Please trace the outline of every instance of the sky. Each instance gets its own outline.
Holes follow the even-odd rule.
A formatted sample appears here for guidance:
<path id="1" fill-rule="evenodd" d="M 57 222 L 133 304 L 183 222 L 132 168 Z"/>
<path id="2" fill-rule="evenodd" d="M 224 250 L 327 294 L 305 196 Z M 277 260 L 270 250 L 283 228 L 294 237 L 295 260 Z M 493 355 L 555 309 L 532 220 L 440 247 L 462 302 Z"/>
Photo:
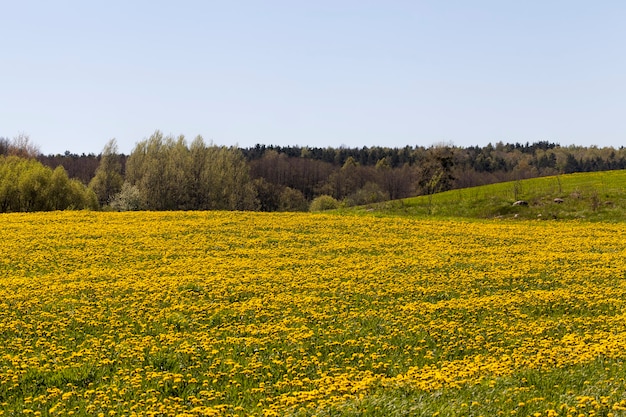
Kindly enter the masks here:
<path id="1" fill-rule="evenodd" d="M 10 138 L 26 133 L 44 154 L 70 153 L 99 153 L 110 139 L 116 139 L 120 153 L 130 153 L 136 144 L 159 130 L 166 135 L 183 135 L 190 141 L 200 134 L 208 144 L 251 147 L 257 144 L 318 147 L 425 146 L 442 143 L 465 147 L 492 143 L 549 141 L 565 146 L 626 146 L 626 1 L 533 0 L 413 1 L 380 0 L 198 1 L 90 0 L 0 1 L 0 136 Z"/>

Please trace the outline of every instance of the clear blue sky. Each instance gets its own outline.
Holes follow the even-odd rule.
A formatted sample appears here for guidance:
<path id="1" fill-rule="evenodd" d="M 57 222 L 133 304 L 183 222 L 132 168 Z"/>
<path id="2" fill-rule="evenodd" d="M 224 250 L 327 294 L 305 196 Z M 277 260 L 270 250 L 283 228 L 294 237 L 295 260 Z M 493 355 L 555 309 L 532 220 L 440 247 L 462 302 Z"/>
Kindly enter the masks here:
<path id="1" fill-rule="evenodd" d="M 129 153 L 136 143 L 159 129 L 166 134 L 183 134 L 190 140 L 199 134 L 216 144 L 246 147 L 261 144 L 337 147 L 428 145 L 443 142 L 464 146 L 547 140 L 565 145 L 626 146 L 626 1 L 531 0 L 415 1 L 322 0 L 310 1 L 168 1 L 118 0 L 1 1 L 0 7 L 0 136 L 10 137 L 26 132 L 44 153 L 99 153 L 109 139 L 116 138 L 121 152 Z"/>

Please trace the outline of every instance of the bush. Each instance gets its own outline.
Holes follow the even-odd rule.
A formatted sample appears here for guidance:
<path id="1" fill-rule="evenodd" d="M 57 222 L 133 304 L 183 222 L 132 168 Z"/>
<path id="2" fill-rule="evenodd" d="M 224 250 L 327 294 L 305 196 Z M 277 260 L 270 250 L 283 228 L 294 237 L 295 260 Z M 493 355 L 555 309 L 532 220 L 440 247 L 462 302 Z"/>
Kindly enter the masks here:
<path id="1" fill-rule="evenodd" d="M 0 155 L 0 212 L 26 212 L 77 209 L 98 209 L 97 199 L 94 193 L 77 180 L 69 179 L 66 171 L 60 166 L 53 170 L 32 159 L 27 159 L 14 156 L 5 157 Z"/>
<path id="2" fill-rule="evenodd" d="M 310 212 L 316 212 L 335 209 L 339 208 L 339 203 L 336 199 L 331 196 L 327 195 L 322 195 L 312 200 L 310 207 Z"/>
<path id="3" fill-rule="evenodd" d="M 140 191 L 137 186 L 131 185 L 127 182 L 124 182 L 122 186 L 121 191 L 115 195 L 110 205 L 113 210 L 122 211 L 135 211 L 139 210 L 143 208 L 142 199 Z"/>
<path id="4" fill-rule="evenodd" d="M 354 193 L 347 197 L 346 202 L 347 206 L 356 206 L 369 204 L 376 203 L 388 200 L 388 198 L 385 194 L 376 183 L 369 182 L 362 188 L 361 188 Z"/>
<path id="5" fill-rule="evenodd" d="M 285 187 L 280 196 L 280 200 L 279 211 L 307 211 L 308 207 L 308 203 L 305 198 L 302 192 L 298 190 L 289 187 Z"/>

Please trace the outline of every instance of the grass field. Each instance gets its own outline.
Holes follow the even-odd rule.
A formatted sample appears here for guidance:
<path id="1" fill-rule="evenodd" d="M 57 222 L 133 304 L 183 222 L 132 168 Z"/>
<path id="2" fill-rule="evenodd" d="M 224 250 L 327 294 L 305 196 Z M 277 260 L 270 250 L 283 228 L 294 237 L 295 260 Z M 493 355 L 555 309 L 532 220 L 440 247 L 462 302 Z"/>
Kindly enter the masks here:
<path id="1" fill-rule="evenodd" d="M 359 213 L 408 216 L 455 217 L 494 219 L 494 218 L 524 220 L 532 219 L 555 220 L 619 221 L 626 222 L 626 170 L 609 171 L 561 175 L 506 182 L 443 192 L 429 196 L 421 196 L 350 209 L 347 211 Z M 514 206 L 513 203 L 520 200 L 527 201 L 528 206 Z M 561 199 L 558 204 L 554 199 Z"/>
<path id="2" fill-rule="evenodd" d="M 467 221 L 329 215 L 204 212 L 132 213 L 57 212 L 53 213 L 0 215 L 0 415 L 91 415 L 238 415 L 318 415 L 561 416 L 626 416 L 626 228 L 623 223 Z"/>

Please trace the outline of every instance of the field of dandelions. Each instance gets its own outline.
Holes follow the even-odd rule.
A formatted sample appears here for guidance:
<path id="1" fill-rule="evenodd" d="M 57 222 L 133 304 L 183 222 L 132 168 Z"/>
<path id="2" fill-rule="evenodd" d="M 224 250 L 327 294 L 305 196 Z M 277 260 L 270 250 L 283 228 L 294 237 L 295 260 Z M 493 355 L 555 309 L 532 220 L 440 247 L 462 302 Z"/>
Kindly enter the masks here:
<path id="1" fill-rule="evenodd" d="M 0 215 L 0 416 L 207 416 L 420 415 L 626 416 L 626 225 L 618 223 L 435 220 L 299 213 L 189 212 L 131 213 L 59 212 Z"/>

